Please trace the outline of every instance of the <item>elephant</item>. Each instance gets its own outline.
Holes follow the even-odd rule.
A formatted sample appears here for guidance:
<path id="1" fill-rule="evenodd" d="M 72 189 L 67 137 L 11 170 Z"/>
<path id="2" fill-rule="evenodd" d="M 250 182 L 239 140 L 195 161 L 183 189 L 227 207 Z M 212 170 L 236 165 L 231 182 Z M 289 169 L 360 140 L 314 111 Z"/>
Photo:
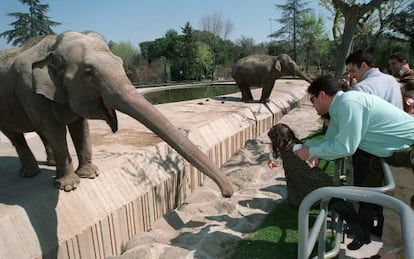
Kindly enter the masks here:
<path id="1" fill-rule="evenodd" d="M 288 75 L 298 76 L 308 82 L 312 81 L 287 54 L 281 54 L 277 56 L 263 55 L 250 55 L 239 60 L 232 66 L 232 76 L 241 91 L 242 97 L 242 101 L 246 102 L 253 101 L 253 97 L 249 86 L 254 86 L 263 87 L 260 102 L 266 104 L 268 101 L 274 86 L 275 80 L 283 76 Z"/>
<path id="2" fill-rule="evenodd" d="M 49 35 L 4 53 L 0 53 L 0 130 L 10 139 L 16 150 L 21 164 L 20 175 L 27 178 L 36 175 L 40 172 L 37 162 L 22 133 L 34 131 L 45 139 L 44 143 L 52 149 L 56 164 L 55 187 L 65 191 L 71 191 L 77 188 L 81 178 L 95 178 L 98 174 L 98 167 L 92 163 L 92 150 L 89 130 L 88 119 L 104 120 L 115 134 L 118 128 L 116 111 L 124 113 L 146 126 L 172 147 L 189 162 L 209 177 L 219 186 L 221 193 L 224 197 L 231 197 L 233 193 L 233 186 L 222 170 L 215 165 L 185 134 L 174 125 L 139 93 L 127 77 L 122 64 L 122 59 L 112 53 L 103 37 L 95 32 L 84 32 L 68 31 L 58 35 Z M 79 162 L 75 172 L 66 139 L 67 129 L 71 135 Z"/>

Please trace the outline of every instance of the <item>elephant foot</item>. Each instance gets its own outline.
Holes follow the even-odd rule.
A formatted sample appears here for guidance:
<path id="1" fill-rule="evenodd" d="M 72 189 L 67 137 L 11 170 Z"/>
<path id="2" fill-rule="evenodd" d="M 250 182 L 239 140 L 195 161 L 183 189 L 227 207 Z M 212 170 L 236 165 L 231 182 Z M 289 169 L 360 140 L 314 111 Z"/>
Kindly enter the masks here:
<path id="1" fill-rule="evenodd" d="M 36 166 L 32 167 L 22 167 L 20 170 L 19 175 L 22 177 L 33 177 L 39 174 L 40 173 L 40 169 Z"/>
<path id="2" fill-rule="evenodd" d="M 55 183 L 56 188 L 63 190 L 67 192 L 74 190 L 77 188 L 80 182 L 80 178 L 76 174 L 72 173 L 71 174 L 67 174 L 59 178 L 56 178 L 54 183 Z"/>
<path id="3" fill-rule="evenodd" d="M 99 172 L 97 166 L 91 163 L 90 163 L 83 165 L 78 168 L 75 173 L 80 177 L 82 178 L 86 178 L 93 179 L 99 175 Z"/>

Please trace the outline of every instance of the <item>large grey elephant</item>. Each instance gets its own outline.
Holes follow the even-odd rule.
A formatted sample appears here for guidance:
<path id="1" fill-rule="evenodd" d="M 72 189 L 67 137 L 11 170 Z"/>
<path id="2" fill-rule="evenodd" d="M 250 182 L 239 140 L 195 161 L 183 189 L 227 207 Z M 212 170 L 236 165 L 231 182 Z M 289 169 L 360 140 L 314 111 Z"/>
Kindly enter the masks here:
<path id="1" fill-rule="evenodd" d="M 43 137 L 53 151 L 56 163 L 56 174 L 55 183 L 58 188 L 68 191 L 75 190 L 80 182 L 79 177 L 93 178 L 97 176 L 97 168 L 92 162 L 92 154 L 87 119 L 98 119 L 105 120 L 114 133 L 118 130 L 116 110 L 125 113 L 143 124 L 164 140 L 193 165 L 217 183 L 224 197 L 230 197 L 233 192 L 231 183 L 222 171 L 178 129 L 142 96 L 138 93 L 124 72 L 121 59 L 113 54 L 102 37 L 96 33 L 66 32 L 57 36 L 49 36 L 15 50 L 0 54 L 0 129 L 11 140 L 19 156 L 22 168 L 20 172 L 21 176 L 33 176 L 39 173 L 39 167 L 24 137 L 23 132 L 36 131 Z M 67 127 L 71 135 L 79 161 L 78 169 L 74 170 L 66 141 Z"/>
<path id="2" fill-rule="evenodd" d="M 267 103 L 268 101 L 274 86 L 275 80 L 286 75 L 298 76 L 303 79 L 309 82 L 312 81 L 287 54 L 282 54 L 277 56 L 261 55 L 254 55 L 248 56 L 237 61 L 232 68 L 232 76 L 241 91 L 242 97 L 242 101 L 252 101 L 253 97 L 250 88 L 252 86 L 263 87 L 260 102 Z"/>

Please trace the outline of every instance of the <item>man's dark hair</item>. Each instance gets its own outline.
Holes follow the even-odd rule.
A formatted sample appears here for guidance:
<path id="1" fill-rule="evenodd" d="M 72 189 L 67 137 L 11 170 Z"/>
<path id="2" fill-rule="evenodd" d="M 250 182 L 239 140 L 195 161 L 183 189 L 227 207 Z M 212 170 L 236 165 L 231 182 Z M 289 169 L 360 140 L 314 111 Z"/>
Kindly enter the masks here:
<path id="1" fill-rule="evenodd" d="M 310 85 L 307 90 L 308 93 L 315 96 L 318 96 L 321 91 L 323 91 L 329 96 L 333 96 L 340 90 L 337 85 L 337 81 L 332 75 L 328 74 L 326 74 L 318 77 L 312 81 Z"/>
<path id="2" fill-rule="evenodd" d="M 406 60 L 408 64 L 408 58 L 406 54 L 402 52 L 397 52 L 392 54 L 391 54 L 388 59 L 388 60 L 392 59 L 396 59 L 397 61 L 401 63 L 402 62 L 405 60 Z"/>
<path id="3" fill-rule="evenodd" d="M 374 65 L 374 60 L 373 55 L 366 50 L 361 49 L 352 53 L 346 58 L 345 63 L 347 65 L 351 63 L 356 64 L 360 69 L 362 62 L 365 62 L 369 67 L 373 67 Z"/>

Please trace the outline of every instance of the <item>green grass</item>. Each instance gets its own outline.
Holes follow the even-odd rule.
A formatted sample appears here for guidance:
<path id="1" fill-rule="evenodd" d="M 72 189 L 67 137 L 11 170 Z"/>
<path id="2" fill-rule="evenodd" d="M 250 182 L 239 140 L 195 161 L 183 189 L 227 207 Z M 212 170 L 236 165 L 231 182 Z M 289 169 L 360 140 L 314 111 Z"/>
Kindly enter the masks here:
<path id="1" fill-rule="evenodd" d="M 270 258 L 275 259 L 279 258 L 284 259 L 297 258 L 298 232 L 298 208 L 291 205 L 285 199 L 277 204 L 275 208 L 270 212 L 255 233 L 239 242 L 232 257 L 235 259 L 263 259 Z M 325 169 L 329 174 L 333 174 L 333 163 L 321 160 L 318 166 Z M 309 223 L 312 227 L 314 221 L 316 218 L 319 210 L 311 210 L 310 215 Z M 333 238 L 327 235 L 327 247 L 329 250 L 332 246 Z M 315 134 L 309 138 L 314 139 L 324 137 L 319 134 Z M 314 249 L 318 249 L 316 245 Z"/>
<path id="2" fill-rule="evenodd" d="M 232 258 L 236 259 L 271 258 L 297 258 L 297 247 L 298 233 L 297 229 L 298 216 L 297 218 L 298 209 L 292 206 L 286 201 L 282 201 L 264 220 L 256 233 L 238 243 Z"/>
<path id="3" fill-rule="evenodd" d="M 270 258 L 275 259 L 279 258 L 284 259 L 297 258 L 298 234 L 298 208 L 291 205 L 286 200 L 282 200 L 275 208 L 264 220 L 257 231 L 251 236 L 246 238 L 239 242 L 232 257 L 234 259 L 263 259 Z M 315 209 L 310 211 L 309 224 L 312 226 L 320 210 Z M 326 244 L 328 249 L 331 249 L 333 245 L 333 239 L 328 232 Z M 317 252 L 317 243 L 313 253 L 315 256 Z"/>

